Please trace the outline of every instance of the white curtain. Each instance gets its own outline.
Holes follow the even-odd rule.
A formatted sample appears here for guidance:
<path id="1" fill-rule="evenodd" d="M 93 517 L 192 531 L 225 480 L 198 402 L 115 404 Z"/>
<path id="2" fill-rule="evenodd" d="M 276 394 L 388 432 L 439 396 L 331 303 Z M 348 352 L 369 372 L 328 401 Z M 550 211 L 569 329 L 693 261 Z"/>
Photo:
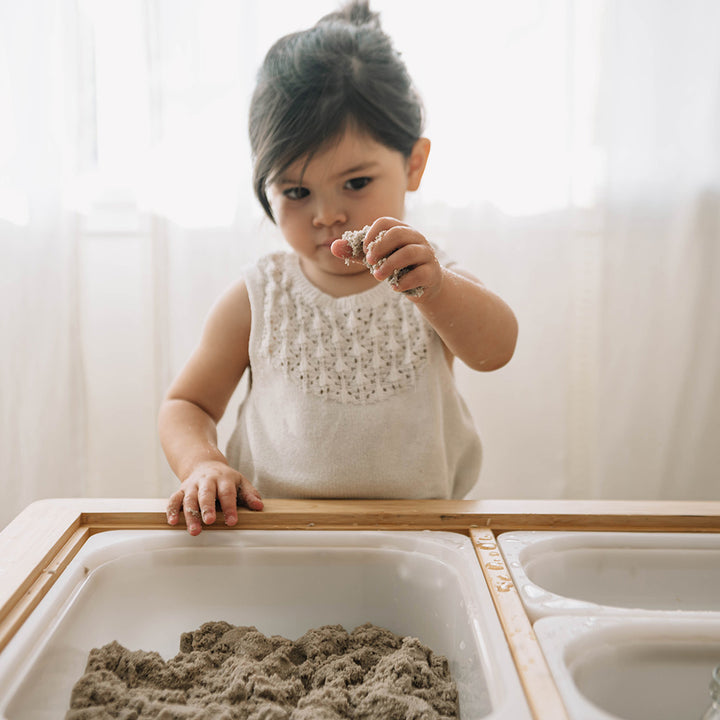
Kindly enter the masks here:
<path id="1" fill-rule="evenodd" d="M 424 96 L 433 151 L 422 190 L 410 199 L 408 218 L 506 298 L 518 314 L 521 331 L 516 356 L 506 368 L 484 376 L 458 366 L 457 375 L 484 441 L 484 468 L 473 497 L 559 498 L 720 499 L 720 289 L 720 42 L 720 4 L 712 0 L 520 0 L 509 3 L 451 0 L 443 4 L 443 22 L 452 31 L 438 33 L 437 3 L 374 0 Z M 257 67 L 270 44 L 281 34 L 306 27 L 338 5 L 334 0 L 261 2 L 246 0 L 0 0 L 0 490 L 0 528 L 34 498 L 59 496 L 165 496 L 175 485 L 157 443 L 155 418 L 162 394 L 197 339 L 205 313 L 245 263 L 283 244 L 252 198 L 245 114 Z M 221 425 L 221 438 L 229 433 L 234 407 Z"/>

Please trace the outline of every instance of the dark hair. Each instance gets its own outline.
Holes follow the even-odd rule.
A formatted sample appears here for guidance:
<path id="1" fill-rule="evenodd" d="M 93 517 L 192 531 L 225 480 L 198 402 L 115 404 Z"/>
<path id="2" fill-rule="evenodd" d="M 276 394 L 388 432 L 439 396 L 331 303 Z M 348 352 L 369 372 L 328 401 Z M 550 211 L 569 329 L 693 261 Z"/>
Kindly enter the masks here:
<path id="1" fill-rule="evenodd" d="M 322 147 L 339 136 L 349 123 L 382 144 L 408 157 L 423 128 L 423 107 L 402 59 L 381 27 L 378 14 L 371 12 L 367 0 L 351 0 L 343 8 L 322 18 L 310 29 L 284 36 L 270 48 L 261 67 L 250 107 L 249 132 L 254 165 L 253 180 L 255 193 L 268 216 L 274 221 L 266 190 L 267 184 L 299 158 L 311 158 Z"/>

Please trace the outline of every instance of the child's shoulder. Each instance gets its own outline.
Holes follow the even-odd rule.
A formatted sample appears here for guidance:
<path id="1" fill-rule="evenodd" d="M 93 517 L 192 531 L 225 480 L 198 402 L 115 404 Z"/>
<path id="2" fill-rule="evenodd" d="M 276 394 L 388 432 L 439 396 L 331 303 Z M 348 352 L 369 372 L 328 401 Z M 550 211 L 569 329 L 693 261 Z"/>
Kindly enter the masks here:
<path id="1" fill-rule="evenodd" d="M 210 347 L 222 347 L 230 338 L 235 345 L 242 346 L 243 341 L 246 345 L 249 337 L 251 318 L 251 308 L 247 286 L 244 279 L 240 278 L 231 284 L 217 299 L 211 308 L 205 320 L 203 331 L 203 342 Z"/>
<path id="2" fill-rule="evenodd" d="M 223 315 L 227 313 L 236 314 L 239 308 L 249 308 L 249 299 L 247 283 L 244 277 L 241 276 L 226 288 L 224 292 L 219 297 L 211 310 L 211 314 L 219 314 Z"/>

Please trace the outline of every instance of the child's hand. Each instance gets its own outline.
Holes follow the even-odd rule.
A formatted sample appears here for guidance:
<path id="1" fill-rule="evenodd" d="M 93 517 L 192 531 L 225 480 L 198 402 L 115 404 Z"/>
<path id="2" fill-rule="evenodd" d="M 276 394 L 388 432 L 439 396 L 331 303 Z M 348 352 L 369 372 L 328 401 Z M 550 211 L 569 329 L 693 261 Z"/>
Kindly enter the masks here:
<path id="1" fill-rule="evenodd" d="M 338 257 L 365 263 L 378 281 L 388 280 L 395 289 L 416 298 L 431 297 L 439 288 L 442 278 L 442 271 L 432 246 L 422 234 L 392 218 L 379 218 L 368 230 L 363 241 L 364 258 L 354 254 L 350 243 L 345 239 L 335 240 L 330 251 Z"/>
<path id="2" fill-rule="evenodd" d="M 216 521 L 216 498 L 224 514 L 226 526 L 234 526 L 237 522 L 237 503 L 242 503 L 252 510 L 263 510 L 262 498 L 252 484 L 241 474 L 224 463 L 215 460 L 198 464 L 189 477 L 182 482 L 180 488 L 170 496 L 166 511 L 168 523 L 173 525 L 177 524 L 181 507 L 184 514 L 188 532 L 192 535 L 198 535 L 202 529 L 202 521 L 208 526 Z"/>

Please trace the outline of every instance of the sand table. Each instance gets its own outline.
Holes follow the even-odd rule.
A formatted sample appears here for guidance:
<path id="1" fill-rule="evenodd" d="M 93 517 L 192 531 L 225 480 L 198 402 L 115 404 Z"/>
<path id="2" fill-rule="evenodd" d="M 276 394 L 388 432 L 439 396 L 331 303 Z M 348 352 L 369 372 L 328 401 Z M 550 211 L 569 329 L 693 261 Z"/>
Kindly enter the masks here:
<path id="1" fill-rule="evenodd" d="M 66 720 L 110 719 L 137 720 L 153 718 L 163 720 L 333 720 L 341 718 L 384 720 L 446 720 L 459 717 L 457 688 L 450 676 L 447 659 L 434 653 L 415 638 L 400 636 L 368 623 L 349 633 L 338 624 L 312 629 L 294 642 L 279 636 L 266 637 L 254 627 L 234 626 L 224 622 L 209 622 L 192 632 L 182 634 L 179 654 L 166 662 L 157 652 L 129 651 L 116 642 L 91 650 L 85 673 L 74 687 Z"/>

